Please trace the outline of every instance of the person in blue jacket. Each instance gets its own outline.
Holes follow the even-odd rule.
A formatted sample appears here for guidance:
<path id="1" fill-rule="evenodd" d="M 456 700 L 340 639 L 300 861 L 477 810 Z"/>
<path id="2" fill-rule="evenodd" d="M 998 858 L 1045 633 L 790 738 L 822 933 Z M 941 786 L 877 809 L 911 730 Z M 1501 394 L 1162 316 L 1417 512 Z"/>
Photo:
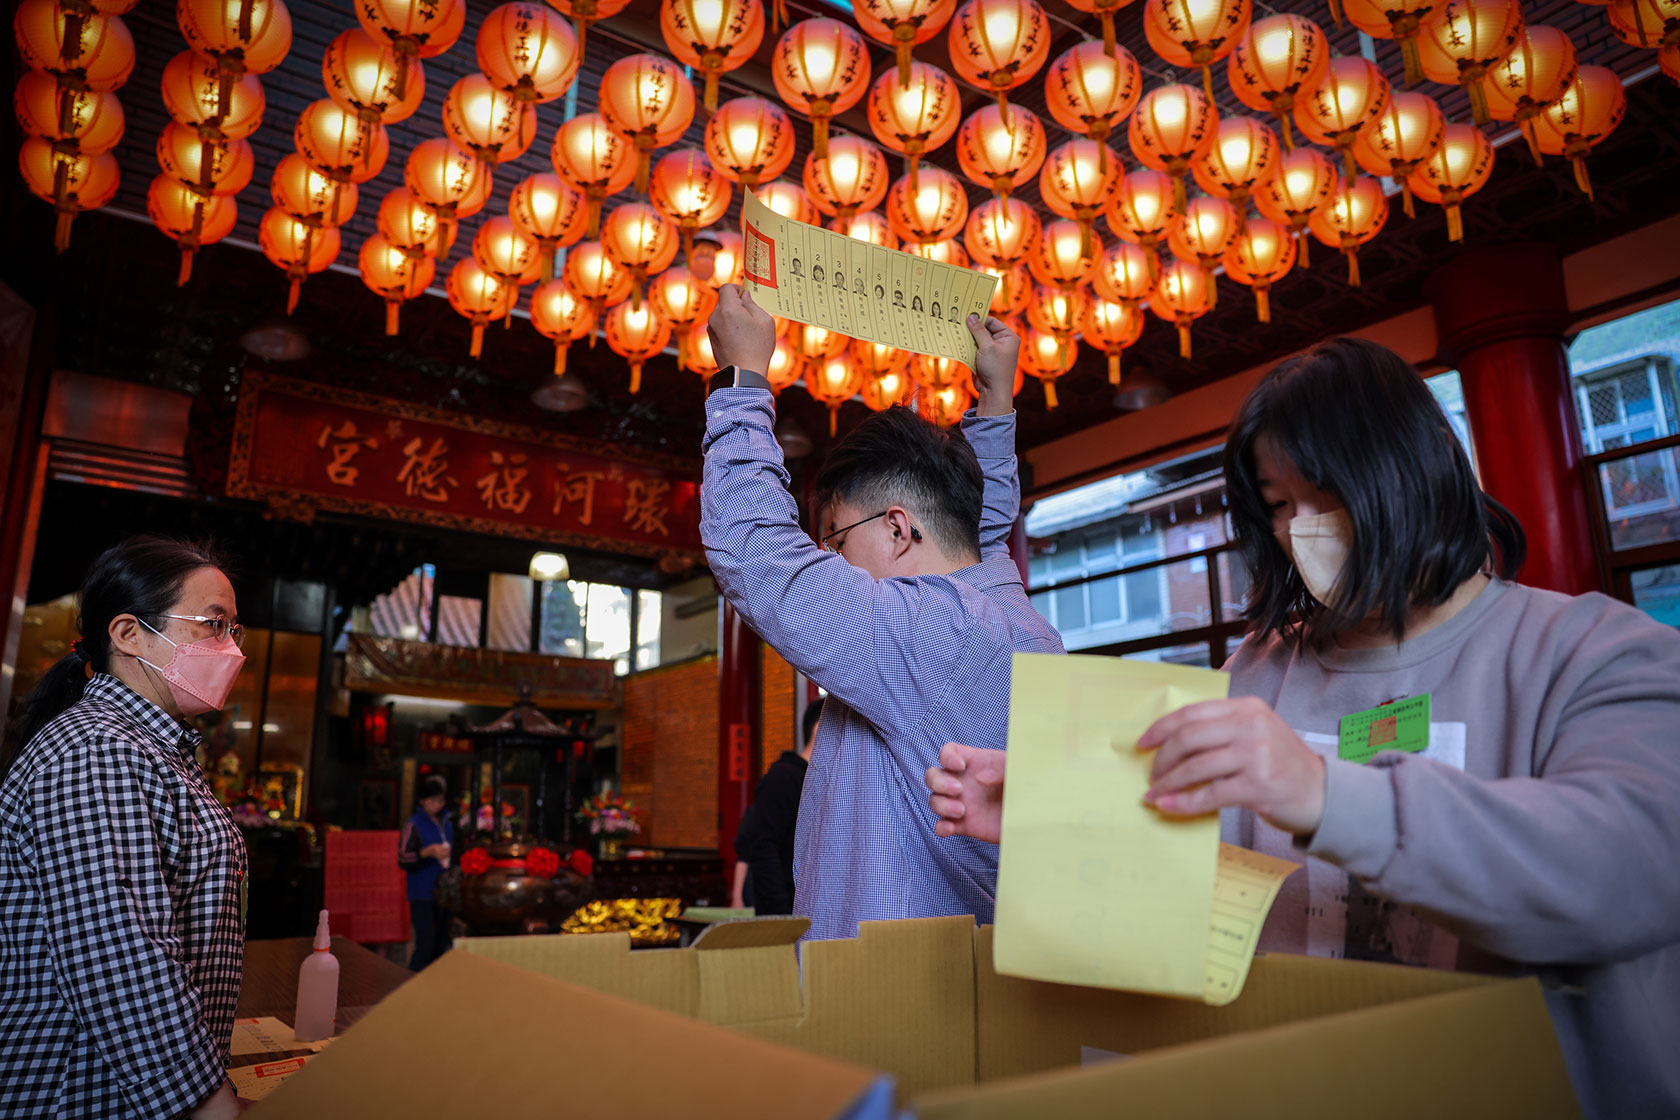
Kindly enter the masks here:
<path id="1" fill-rule="evenodd" d="M 398 861 L 407 874 L 407 888 L 414 942 L 410 968 L 417 973 L 450 948 L 449 915 L 436 904 L 434 892 L 437 879 L 450 865 L 454 833 L 453 826 L 445 814 L 447 787 L 443 777 L 433 774 L 420 781 L 418 802 L 414 813 L 404 825 L 400 837 Z"/>

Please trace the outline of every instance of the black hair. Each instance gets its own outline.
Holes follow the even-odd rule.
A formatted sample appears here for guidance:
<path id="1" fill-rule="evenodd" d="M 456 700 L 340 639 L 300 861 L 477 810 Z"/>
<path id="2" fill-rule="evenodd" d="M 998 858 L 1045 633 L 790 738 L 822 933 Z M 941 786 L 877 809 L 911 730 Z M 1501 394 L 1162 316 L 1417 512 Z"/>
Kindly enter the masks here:
<path id="1" fill-rule="evenodd" d="M 418 785 L 417 794 L 417 802 L 422 802 L 431 797 L 447 797 L 447 783 L 444 777 L 438 774 L 429 774 L 422 777 Z"/>
<path id="2" fill-rule="evenodd" d="M 870 415 L 834 446 L 814 483 L 819 512 L 839 499 L 872 513 L 898 504 L 906 508 L 947 555 L 978 555 L 983 478 L 976 454 L 959 429 L 940 428 L 911 409 L 898 405 Z"/>
<path id="3" fill-rule="evenodd" d="M 800 743 L 801 748 L 810 744 L 824 706 L 824 698 L 818 697 L 807 705 L 802 718 L 802 737 Z"/>
<path id="4" fill-rule="evenodd" d="M 188 543 L 156 535 L 142 535 L 125 540 L 97 556 L 87 572 L 78 595 L 78 627 L 81 637 L 71 652 L 48 670 L 24 701 L 21 715 L 9 736 L 5 757 L 0 763 L 0 775 L 9 770 L 12 759 L 46 725 L 81 699 L 88 679 L 88 670 L 109 674 L 111 666 L 110 623 L 119 615 L 132 614 L 157 630 L 164 629 L 166 615 L 178 602 L 187 578 L 206 567 L 226 571 L 227 566 L 211 545 Z"/>
<path id="5" fill-rule="evenodd" d="M 1511 579 L 1527 554 L 1524 532 L 1512 513 L 1480 489 L 1472 464 L 1435 397 L 1413 367 L 1381 344 L 1354 338 L 1336 338 L 1279 364 L 1260 381 L 1241 406 L 1228 434 L 1223 460 L 1235 543 L 1252 577 L 1246 615 L 1260 636 L 1275 634 L 1319 650 L 1375 614 L 1383 630 L 1401 640 L 1412 608 L 1444 604 L 1463 582 L 1485 568 Z M 1350 554 L 1336 581 L 1333 608 L 1315 600 L 1273 532 L 1272 513 L 1261 493 L 1255 442 L 1268 436 L 1304 479 L 1340 499 L 1353 526 Z"/>

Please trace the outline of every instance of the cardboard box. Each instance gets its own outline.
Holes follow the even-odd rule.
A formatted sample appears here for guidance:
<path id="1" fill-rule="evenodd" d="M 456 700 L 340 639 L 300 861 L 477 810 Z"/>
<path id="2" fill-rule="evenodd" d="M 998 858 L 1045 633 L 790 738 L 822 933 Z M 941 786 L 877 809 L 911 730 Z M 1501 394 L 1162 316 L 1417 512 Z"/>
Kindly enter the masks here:
<path id="1" fill-rule="evenodd" d="M 712 926 L 690 949 L 632 951 L 624 934 L 470 939 L 387 999 L 252 1113 L 261 1119 L 413 1114 L 501 1117 L 674 1112 L 745 1117 L 888 1117 L 897 1103 L 923 1118 L 1137 1116 L 1392 1120 L 1580 1116 L 1538 984 L 1399 967 L 1273 955 L 1257 958 L 1242 997 L 1226 1007 L 1000 977 L 991 969 L 991 931 L 962 918 L 865 923 L 858 939 L 806 944 L 803 980 L 794 948 L 803 920 L 761 919 Z"/>

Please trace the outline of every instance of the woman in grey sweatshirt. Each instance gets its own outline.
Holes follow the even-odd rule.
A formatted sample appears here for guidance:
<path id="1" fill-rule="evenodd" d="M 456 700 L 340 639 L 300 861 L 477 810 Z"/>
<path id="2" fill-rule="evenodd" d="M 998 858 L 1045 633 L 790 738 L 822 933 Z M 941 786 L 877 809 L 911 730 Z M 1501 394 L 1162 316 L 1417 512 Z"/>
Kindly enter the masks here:
<path id="1" fill-rule="evenodd" d="M 1524 557 L 1522 530 L 1481 488 L 1443 413 L 1410 365 L 1376 344 L 1342 338 L 1279 365 L 1251 394 L 1231 427 L 1225 462 L 1235 540 L 1254 577 L 1248 612 L 1256 627 L 1229 664 L 1232 699 L 1189 706 L 1156 723 L 1139 745 L 1158 748 L 1149 799 L 1165 813 L 1222 812 L 1226 840 L 1307 862 L 1287 881 L 1262 935 L 1262 949 L 1540 976 L 1578 1094 L 1590 1116 L 1680 1118 L 1680 633 L 1603 594 L 1570 597 L 1509 582 Z M 951 747 L 927 777 L 942 833 L 997 837 L 1003 755 Z"/>

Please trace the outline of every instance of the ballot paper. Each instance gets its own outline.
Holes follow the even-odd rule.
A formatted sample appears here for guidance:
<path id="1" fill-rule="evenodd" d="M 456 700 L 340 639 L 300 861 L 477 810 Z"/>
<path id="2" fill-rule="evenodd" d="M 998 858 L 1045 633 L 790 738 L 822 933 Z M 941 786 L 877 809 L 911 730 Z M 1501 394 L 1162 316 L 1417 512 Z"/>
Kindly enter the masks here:
<path id="1" fill-rule="evenodd" d="M 319 1051 L 331 1042 L 331 1038 L 315 1041 L 301 1041 L 296 1038 L 292 1027 L 273 1017 L 235 1019 L 230 1054 L 236 1056 L 303 1050 Z"/>
<path id="2" fill-rule="evenodd" d="M 777 316 L 833 330 L 845 335 L 918 353 L 950 358 L 973 370 L 977 346 L 965 322 L 971 312 L 987 317 L 997 279 L 987 274 L 918 257 L 778 215 L 747 190 L 743 206 L 743 285 L 759 306 Z"/>
<path id="3" fill-rule="evenodd" d="M 276 1061 L 228 1069 L 228 1075 L 233 1084 L 237 1096 L 249 1100 L 261 1100 L 276 1090 L 281 1083 L 301 1069 L 313 1055 L 307 1055 Z"/>
<path id="4" fill-rule="evenodd" d="M 994 943 L 994 966 L 998 973 L 1046 981 L 1130 990 L 1224 1004 L 1240 994 L 1268 907 L 1294 863 L 1219 845 L 1218 817 L 1171 818 L 1144 804 L 1153 753 L 1136 750 L 1136 742 L 1153 721 L 1188 704 L 1226 696 L 1229 677 L 1209 670 L 1116 658 L 1015 654 Z"/>

